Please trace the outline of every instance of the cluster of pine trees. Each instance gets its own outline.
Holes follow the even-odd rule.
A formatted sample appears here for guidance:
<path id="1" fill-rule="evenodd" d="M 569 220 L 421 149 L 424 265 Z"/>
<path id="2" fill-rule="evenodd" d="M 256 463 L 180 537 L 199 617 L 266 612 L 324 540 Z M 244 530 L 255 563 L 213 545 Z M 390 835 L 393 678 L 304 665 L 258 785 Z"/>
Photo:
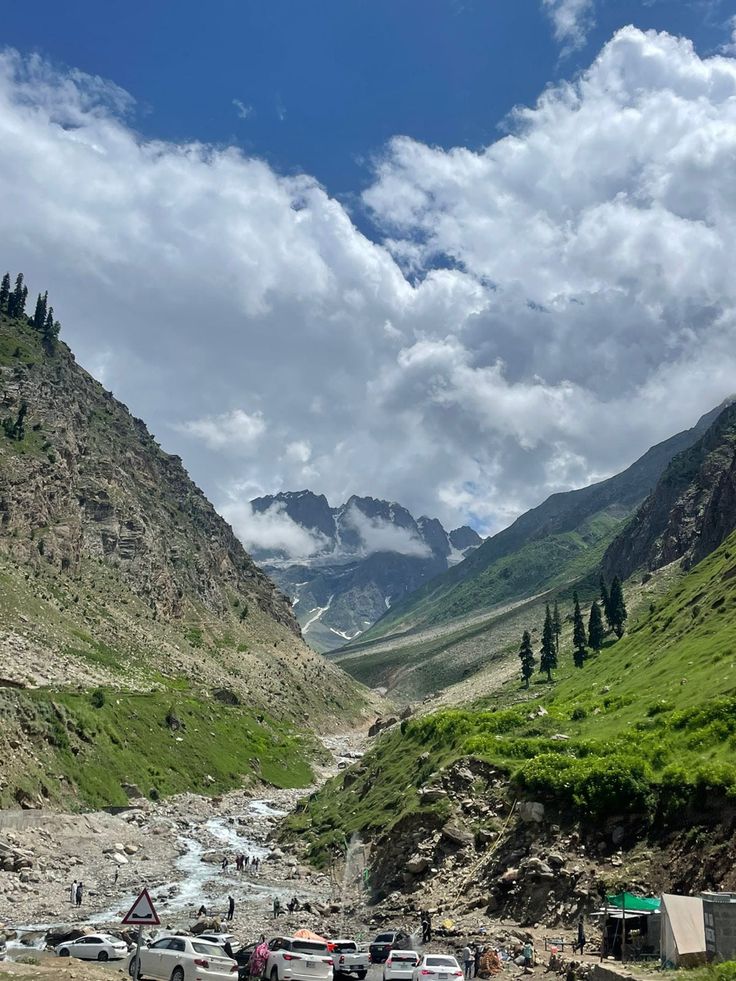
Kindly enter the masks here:
<path id="1" fill-rule="evenodd" d="M 26 314 L 26 306 L 28 295 L 28 289 L 24 282 L 24 275 L 19 272 L 12 289 L 10 273 L 6 272 L 0 283 L 0 314 L 5 314 L 11 319 L 24 319 L 41 334 L 45 343 L 52 346 L 58 338 L 61 324 L 54 318 L 53 307 L 48 304 L 48 291 L 38 295 L 35 310 L 32 317 Z"/>
<path id="2" fill-rule="evenodd" d="M 601 575 L 600 584 L 600 600 L 594 599 L 588 617 L 587 629 L 581 609 L 577 592 L 573 594 L 572 624 L 573 662 L 578 669 L 583 667 L 590 651 L 599 652 L 608 633 L 613 632 L 619 640 L 623 634 L 628 615 L 622 585 L 618 577 L 613 578 L 610 589 Z M 552 681 L 552 670 L 557 668 L 560 651 L 560 637 L 562 626 L 557 600 L 552 609 L 547 603 L 542 633 L 539 666 L 540 673 L 546 673 L 548 680 Z M 525 629 L 519 651 L 522 679 L 527 689 L 537 663 L 529 630 Z"/>

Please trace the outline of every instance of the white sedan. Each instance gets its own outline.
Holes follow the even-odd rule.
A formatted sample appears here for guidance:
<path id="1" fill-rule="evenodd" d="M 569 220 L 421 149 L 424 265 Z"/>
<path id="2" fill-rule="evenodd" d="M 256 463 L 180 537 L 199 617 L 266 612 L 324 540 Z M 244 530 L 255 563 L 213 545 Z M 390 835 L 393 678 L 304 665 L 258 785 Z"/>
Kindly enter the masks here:
<path id="1" fill-rule="evenodd" d="M 455 957 L 448 955 L 425 954 L 414 969 L 412 977 L 414 981 L 450 981 L 455 978 L 463 978 L 463 972 Z"/>
<path id="2" fill-rule="evenodd" d="M 60 944 L 55 949 L 56 954 L 61 957 L 75 957 L 81 959 L 104 961 L 124 958 L 128 952 L 128 945 L 121 939 L 105 934 L 93 934 Z"/>
<path id="3" fill-rule="evenodd" d="M 411 981 L 414 969 L 419 963 L 420 959 L 419 954 L 414 951 L 408 950 L 392 950 L 384 964 L 383 969 L 383 981 Z"/>
<path id="4" fill-rule="evenodd" d="M 166 937 L 145 948 L 141 948 L 139 966 L 134 952 L 128 964 L 128 972 L 132 978 L 147 979 L 154 981 L 236 981 L 238 974 L 238 965 L 234 960 L 228 957 L 221 946 L 196 938 L 184 937 Z"/>

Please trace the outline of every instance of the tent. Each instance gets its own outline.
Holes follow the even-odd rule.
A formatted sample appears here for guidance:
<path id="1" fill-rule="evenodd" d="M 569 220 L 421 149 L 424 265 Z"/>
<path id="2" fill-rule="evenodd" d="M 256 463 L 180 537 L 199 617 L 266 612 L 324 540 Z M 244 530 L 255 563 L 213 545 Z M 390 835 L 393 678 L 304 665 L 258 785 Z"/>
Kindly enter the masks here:
<path id="1" fill-rule="evenodd" d="M 666 967 L 692 967 L 706 963 L 706 950 L 703 905 L 701 898 L 663 894 L 662 898 L 661 951 L 663 962 Z"/>
<path id="2" fill-rule="evenodd" d="M 660 908 L 660 898 L 645 898 L 634 895 L 630 893 L 625 892 L 619 894 L 607 897 L 607 906 L 619 909 L 625 909 L 626 913 L 649 913 L 658 912 Z"/>

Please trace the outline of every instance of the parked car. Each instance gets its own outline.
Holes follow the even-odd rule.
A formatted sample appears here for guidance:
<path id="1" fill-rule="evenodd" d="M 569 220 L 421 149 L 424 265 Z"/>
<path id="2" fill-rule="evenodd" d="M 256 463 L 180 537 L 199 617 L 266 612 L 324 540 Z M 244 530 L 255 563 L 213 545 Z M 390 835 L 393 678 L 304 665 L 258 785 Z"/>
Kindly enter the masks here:
<path id="1" fill-rule="evenodd" d="M 420 959 L 419 954 L 411 950 L 403 950 L 393 949 L 390 953 L 383 967 L 383 981 L 411 981 L 414 969 L 418 964 Z"/>
<path id="2" fill-rule="evenodd" d="M 388 957 L 391 949 L 412 949 L 412 938 L 406 933 L 401 931 L 379 933 L 369 947 L 370 958 L 372 963 L 384 963 Z"/>
<path id="3" fill-rule="evenodd" d="M 198 938 L 174 936 L 159 939 L 149 947 L 140 948 L 140 971 L 135 952 L 131 957 L 128 966 L 128 973 L 133 978 L 151 979 L 151 981 L 235 981 L 238 975 L 238 966 L 235 960 L 227 956 L 221 946 Z"/>
<path id="4" fill-rule="evenodd" d="M 55 953 L 61 957 L 75 957 L 81 959 L 105 961 L 126 958 L 129 949 L 127 944 L 121 939 L 103 933 L 80 937 L 75 940 L 65 942 L 55 947 Z"/>
<path id="5" fill-rule="evenodd" d="M 456 957 L 450 955 L 424 954 L 413 971 L 413 981 L 450 981 L 455 978 L 464 976 Z"/>
<path id="6" fill-rule="evenodd" d="M 334 961 L 325 943 L 303 938 L 278 937 L 271 940 L 268 945 L 270 951 L 264 971 L 264 977 L 270 981 L 332 981 Z"/>
<path id="7" fill-rule="evenodd" d="M 224 947 L 225 943 L 229 943 L 233 949 L 240 947 L 240 942 L 234 935 L 227 933 L 208 933 L 200 934 L 198 939 L 210 942 Z"/>
<path id="8" fill-rule="evenodd" d="M 366 978 L 370 964 L 370 957 L 366 950 L 361 951 L 354 940 L 339 939 L 333 942 L 330 946 L 334 962 L 334 975 L 344 975 L 355 974 L 360 981 Z"/>

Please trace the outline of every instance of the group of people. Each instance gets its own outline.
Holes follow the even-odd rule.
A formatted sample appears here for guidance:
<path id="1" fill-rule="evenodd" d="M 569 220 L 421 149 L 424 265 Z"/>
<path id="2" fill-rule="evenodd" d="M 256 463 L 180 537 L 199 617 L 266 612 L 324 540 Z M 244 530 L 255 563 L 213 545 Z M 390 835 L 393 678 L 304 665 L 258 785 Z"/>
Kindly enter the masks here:
<path id="1" fill-rule="evenodd" d="M 535 952 L 531 939 L 527 939 L 526 943 L 516 945 L 512 953 L 493 947 L 485 947 L 478 943 L 472 945 L 468 944 L 462 949 L 460 956 L 463 966 L 465 979 L 480 978 L 488 978 L 503 972 L 503 962 L 511 960 L 519 966 L 532 967 L 535 962 Z"/>
<path id="2" fill-rule="evenodd" d="M 74 880 L 74 881 L 70 887 L 70 903 L 75 906 L 80 907 L 82 903 L 84 892 L 83 882 Z"/>
<path id="3" fill-rule="evenodd" d="M 260 864 L 260 858 L 257 856 L 252 856 L 244 854 L 238 854 L 235 858 L 236 871 L 243 872 L 246 868 L 251 867 L 253 870 L 258 871 Z M 224 857 L 222 867 L 224 872 L 227 868 L 229 863 L 227 856 Z"/>

